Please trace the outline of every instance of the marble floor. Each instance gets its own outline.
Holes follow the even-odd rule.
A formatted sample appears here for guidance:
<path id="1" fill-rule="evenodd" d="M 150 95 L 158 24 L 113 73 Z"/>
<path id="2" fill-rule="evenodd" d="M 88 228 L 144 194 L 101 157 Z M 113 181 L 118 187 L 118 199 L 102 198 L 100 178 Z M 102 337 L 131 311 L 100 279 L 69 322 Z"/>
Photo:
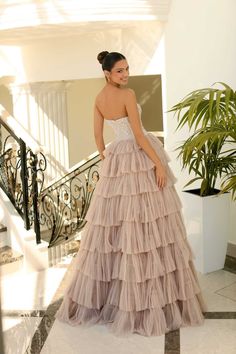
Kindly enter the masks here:
<path id="1" fill-rule="evenodd" d="M 6 350 L 5 354 L 95 354 L 135 354 L 155 354 L 231 354 L 236 354 L 236 275 L 235 260 L 230 260 L 230 268 L 226 265 L 224 269 L 203 275 L 199 272 L 198 275 L 204 297 L 208 306 L 208 311 L 205 315 L 205 321 L 203 326 L 182 328 L 159 337 L 145 337 L 135 334 L 125 338 L 117 337 L 109 333 L 106 326 L 100 325 L 87 328 L 73 327 L 55 320 L 54 316 L 60 304 L 66 286 L 70 280 L 73 269 L 73 255 L 65 257 L 59 265 L 43 271 L 28 274 L 22 273 L 11 274 L 2 278 L 1 286 L 2 294 L 2 307 L 4 338 Z"/>
<path id="2" fill-rule="evenodd" d="M 5 273 L 1 272 L 1 300 L 2 322 L 4 338 L 5 354 L 17 354 L 30 353 L 34 354 L 34 351 L 29 351 L 31 341 L 38 329 L 42 320 L 46 316 L 47 310 L 51 303 L 57 291 L 58 287 L 62 280 L 73 257 L 71 255 L 64 258 L 66 259 L 57 266 L 38 272 L 26 272 L 23 268 L 13 272 L 12 271 Z M 43 345 L 38 342 L 38 347 Z M 35 353 L 39 353 L 38 349 Z"/>

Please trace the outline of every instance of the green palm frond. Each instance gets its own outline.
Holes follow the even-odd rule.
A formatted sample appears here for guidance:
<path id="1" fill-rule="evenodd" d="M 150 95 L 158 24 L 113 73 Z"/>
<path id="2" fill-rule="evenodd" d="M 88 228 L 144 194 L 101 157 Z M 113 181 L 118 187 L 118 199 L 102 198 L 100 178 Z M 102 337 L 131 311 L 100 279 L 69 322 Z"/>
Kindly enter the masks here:
<path id="1" fill-rule="evenodd" d="M 181 143 L 177 149 L 179 152 L 178 156 L 181 160 L 182 168 L 188 168 L 189 173 L 193 172 L 196 176 L 185 185 L 187 186 L 198 180 L 201 182 L 201 195 L 209 195 L 213 193 L 215 186 L 218 177 L 223 178 L 222 190 L 231 190 L 235 199 L 236 191 L 235 187 L 236 163 L 236 92 L 229 86 L 223 82 L 219 82 L 223 87 L 223 89 L 209 88 L 198 89 L 190 93 L 182 100 L 171 108 L 168 112 L 174 112 L 177 116 L 178 125 L 176 129 L 180 129 L 186 125 L 193 131 L 190 137 Z"/>
<path id="2" fill-rule="evenodd" d="M 232 197 L 236 202 L 236 170 L 235 173 L 230 176 L 229 176 L 222 182 L 221 187 L 222 188 L 220 194 L 227 192 L 232 192 Z"/>
<path id="3" fill-rule="evenodd" d="M 169 110 L 166 112 L 175 112 L 177 115 L 177 119 L 178 123 L 177 130 L 186 124 L 191 128 L 197 129 L 201 124 L 201 127 L 205 127 L 209 125 L 212 125 L 221 120 L 222 117 L 226 118 L 231 116 L 235 116 L 236 102 L 236 94 L 234 90 L 224 83 L 220 83 L 224 86 L 224 89 L 222 90 L 210 88 L 206 88 L 198 90 L 193 91 L 186 96 L 185 98 L 175 105 Z"/>

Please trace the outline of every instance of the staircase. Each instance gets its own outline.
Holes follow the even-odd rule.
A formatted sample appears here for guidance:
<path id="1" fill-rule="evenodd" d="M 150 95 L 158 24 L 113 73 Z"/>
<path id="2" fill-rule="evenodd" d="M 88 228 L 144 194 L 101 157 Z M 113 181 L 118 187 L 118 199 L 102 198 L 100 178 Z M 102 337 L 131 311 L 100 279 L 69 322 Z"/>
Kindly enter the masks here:
<path id="1" fill-rule="evenodd" d="M 14 250 L 8 245 L 8 241 L 7 228 L 4 224 L 0 224 L 0 264 L 1 274 L 2 276 L 18 271 L 23 268 L 23 254 L 20 253 Z"/>
<path id="2" fill-rule="evenodd" d="M 4 225 L 0 223 L 0 249 L 6 245 L 7 243 L 7 227 Z"/>
<path id="3" fill-rule="evenodd" d="M 8 124 L 10 114 L 1 114 L 4 109 L 0 109 L 0 220 L 1 226 L 0 237 L 0 263 L 3 274 L 18 270 L 21 268 L 29 270 L 40 270 L 56 264 L 65 256 L 77 250 L 83 229 L 86 223 L 85 218 L 96 184 L 99 178 L 98 169 L 100 161 L 99 154 L 96 152 L 72 168 L 64 176 L 52 181 L 44 189 L 44 176 L 47 165 L 47 161 L 42 149 L 32 144 L 32 138 L 23 140 L 22 135 L 18 136 L 14 130 L 14 126 Z"/>
<path id="4" fill-rule="evenodd" d="M 2 264 L 5 258 L 7 261 L 7 266 L 1 264 L 2 274 L 6 274 L 11 273 L 13 269 L 19 270 L 19 265 L 22 270 L 32 271 L 44 269 L 49 266 L 48 253 L 48 244 L 45 242 L 36 243 L 36 235 L 33 229 L 26 230 L 24 221 L 22 217 L 15 208 L 8 197 L 2 189 L 0 189 L 0 203 L 1 217 L 0 221 L 4 226 L 3 231 L 1 234 L 1 248 L 3 253 Z M 12 263 L 18 262 L 20 256 L 24 257 L 23 258 L 20 263 L 9 265 Z M 9 251 L 11 255 L 8 257 L 5 251 Z"/>

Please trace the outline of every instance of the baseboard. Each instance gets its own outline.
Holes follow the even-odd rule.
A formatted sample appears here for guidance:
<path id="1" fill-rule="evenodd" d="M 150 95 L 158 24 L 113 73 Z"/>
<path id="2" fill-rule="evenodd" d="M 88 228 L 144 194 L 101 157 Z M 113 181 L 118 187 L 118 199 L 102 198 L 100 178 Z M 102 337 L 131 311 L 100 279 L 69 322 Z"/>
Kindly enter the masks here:
<path id="1" fill-rule="evenodd" d="M 227 251 L 227 255 L 233 257 L 235 257 L 236 259 L 236 244 L 228 242 Z"/>

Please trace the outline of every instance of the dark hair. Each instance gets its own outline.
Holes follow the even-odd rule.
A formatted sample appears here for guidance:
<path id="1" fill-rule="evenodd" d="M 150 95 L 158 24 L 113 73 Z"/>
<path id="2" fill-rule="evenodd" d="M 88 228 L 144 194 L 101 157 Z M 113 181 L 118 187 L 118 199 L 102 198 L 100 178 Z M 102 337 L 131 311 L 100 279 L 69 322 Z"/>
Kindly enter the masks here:
<path id="1" fill-rule="evenodd" d="M 116 52 L 114 52 L 102 51 L 97 55 L 97 59 L 102 66 L 102 70 L 104 70 L 111 71 L 111 70 L 115 64 L 117 62 L 121 60 L 126 59 L 124 55 L 120 53 Z"/>

